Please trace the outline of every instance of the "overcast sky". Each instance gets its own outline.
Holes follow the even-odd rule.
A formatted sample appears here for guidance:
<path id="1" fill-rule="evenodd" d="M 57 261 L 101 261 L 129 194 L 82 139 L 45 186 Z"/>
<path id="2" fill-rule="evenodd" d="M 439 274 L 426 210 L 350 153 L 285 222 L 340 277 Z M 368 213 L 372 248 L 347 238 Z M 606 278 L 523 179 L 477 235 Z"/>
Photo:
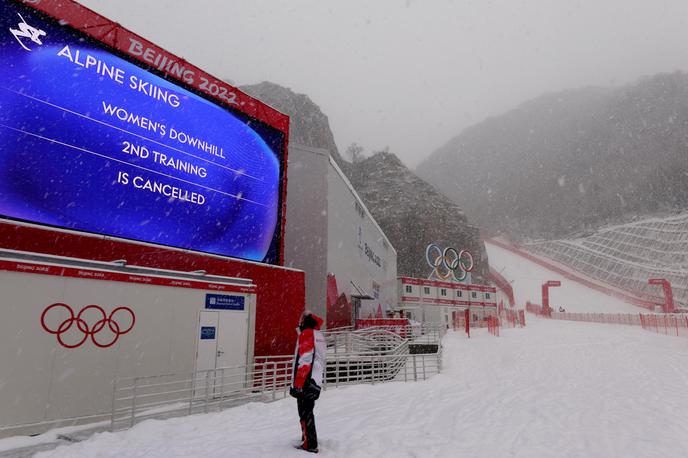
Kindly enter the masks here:
<path id="1" fill-rule="evenodd" d="M 521 102 L 545 92 L 588 85 L 620 85 L 644 75 L 688 69 L 688 0 L 484 0 L 462 1 L 432 0 L 318 0 L 145 0 L 81 0 L 86 5 L 221 78 L 243 85 L 268 80 L 309 95 L 328 116 L 339 150 L 356 141 L 370 151 L 388 146 L 411 168 L 466 127 L 514 107 Z"/>

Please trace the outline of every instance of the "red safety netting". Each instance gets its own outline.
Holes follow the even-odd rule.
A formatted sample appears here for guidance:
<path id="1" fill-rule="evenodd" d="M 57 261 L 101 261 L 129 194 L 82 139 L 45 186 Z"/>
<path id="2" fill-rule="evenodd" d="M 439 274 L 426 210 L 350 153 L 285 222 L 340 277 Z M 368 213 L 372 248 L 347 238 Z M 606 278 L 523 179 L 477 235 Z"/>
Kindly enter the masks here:
<path id="1" fill-rule="evenodd" d="M 640 325 L 646 330 L 662 334 L 688 337 L 688 316 L 684 315 L 644 315 L 640 314 Z"/>
<path id="2" fill-rule="evenodd" d="M 586 313 L 552 312 L 547 318 L 562 320 L 598 323 L 641 326 L 643 329 L 660 334 L 688 337 L 688 316 L 683 314 L 632 314 Z M 539 307 L 535 304 L 527 304 L 533 312 L 535 314 Z"/>
<path id="3" fill-rule="evenodd" d="M 525 310 L 519 310 L 505 309 L 500 315 L 501 319 L 500 322 L 502 327 L 507 327 L 512 328 L 525 326 Z"/>
<path id="4" fill-rule="evenodd" d="M 488 332 L 493 335 L 498 337 L 499 335 L 500 321 L 498 317 L 494 316 L 489 316 L 486 321 L 487 323 Z"/>

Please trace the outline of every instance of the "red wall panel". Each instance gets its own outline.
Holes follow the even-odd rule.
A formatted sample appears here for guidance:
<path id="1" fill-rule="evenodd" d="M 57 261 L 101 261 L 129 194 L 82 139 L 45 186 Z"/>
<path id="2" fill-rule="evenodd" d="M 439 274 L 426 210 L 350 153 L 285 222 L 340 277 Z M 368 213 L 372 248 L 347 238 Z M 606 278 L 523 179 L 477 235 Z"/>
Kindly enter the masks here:
<path id="1" fill-rule="evenodd" d="M 296 337 L 295 328 L 305 304 L 305 281 L 303 272 L 272 266 L 148 245 L 93 236 L 57 231 L 51 229 L 0 222 L 0 248 L 103 261 L 126 259 L 127 264 L 183 271 L 205 270 L 209 274 L 251 279 L 257 288 L 255 347 L 255 356 L 292 354 Z"/>

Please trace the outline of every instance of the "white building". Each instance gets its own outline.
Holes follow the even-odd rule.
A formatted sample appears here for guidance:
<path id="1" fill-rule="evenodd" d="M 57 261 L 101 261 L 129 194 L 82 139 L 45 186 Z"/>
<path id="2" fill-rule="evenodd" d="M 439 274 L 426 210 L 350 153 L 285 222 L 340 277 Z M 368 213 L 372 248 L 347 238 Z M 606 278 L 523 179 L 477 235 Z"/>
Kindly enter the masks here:
<path id="1" fill-rule="evenodd" d="M 353 324 L 351 319 L 384 316 L 397 305 L 397 254 L 394 248 L 342 171 L 330 157 L 327 151 L 290 144 L 287 219 L 285 241 L 285 265 L 302 269 L 306 274 L 306 301 L 310 308 L 327 317 L 328 328 Z"/>
<path id="2" fill-rule="evenodd" d="M 496 288 L 492 286 L 481 285 L 458 282 L 448 282 L 400 276 L 397 280 L 398 294 L 400 299 L 396 311 L 413 320 L 425 322 L 441 322 L 450 325 L 454 312 L 461 312 L 470 307 L 471 312 L 475 319 L 480 319 L 488 313 L 495 313 L 497 309 L 497 299 Z"/>

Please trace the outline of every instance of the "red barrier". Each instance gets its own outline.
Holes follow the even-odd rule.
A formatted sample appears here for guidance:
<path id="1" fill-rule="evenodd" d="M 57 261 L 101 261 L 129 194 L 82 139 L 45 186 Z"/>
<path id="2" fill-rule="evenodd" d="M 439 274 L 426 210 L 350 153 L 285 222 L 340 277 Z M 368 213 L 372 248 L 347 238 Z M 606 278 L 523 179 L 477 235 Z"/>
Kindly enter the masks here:
<path id="1" fill-rule="evenodd" d="M 633 325 L 640 325 L 642 314 L 629 314 L 589 313 L 579 313 L 557 312 L 552 312 L 551 317 L 552 319 L 572 321 L 612 324 Z"/>
<path id="2" fill-rule="evenodd" d="M 643 329 L 660 334 L 673 335 L 677 336 L 688 337 L 688 316 L 684 315 L 644 315 L 640 314 L 640 324 Z"/>
<path id="3" fill-rule="evenodd" d="M 543 308 L 541 305 L 532 303 L 528 301 L 525 306 L 525 310 L 536 315 L 543 316 Z"/>
<path id="4" fill-rule="evenodd" d="M 470 311 L 471 310 L 467 309 L 464 312 L 464 316 L 465 324 L 464 322 L 465 329 L 466 335 L 467 333 L 468 338 L 470 338 Z"/>
<path id="5" fill-rule="evenodd" d="M 688 337 L 688 316 L 684 315 L 660 314 L 628 314 L 580 313 L 552 312 L 550 319 L 585 322 L 641 326 L 643 329 L 660 334 L 677 336 Z M 535 304 L 530 304 L 531 308 L 535 308 Z"/>
<path id="6" fill-rule="evenodd" d="M 501 327 L 507 327 L 511 328 L 520 327 L 525 327 L 525 310 L 516 310 L 506 309 L 499 315 L 500 319 L 500 323 Z"/>
<path id="7" fill-rule="evenodd" d="M 488 332 L 493 335 L 499 337 L 499 333 L 500 321 L 498 317 L 494 316 L 489 316 L 486 321 L 487 321 Z"/>

